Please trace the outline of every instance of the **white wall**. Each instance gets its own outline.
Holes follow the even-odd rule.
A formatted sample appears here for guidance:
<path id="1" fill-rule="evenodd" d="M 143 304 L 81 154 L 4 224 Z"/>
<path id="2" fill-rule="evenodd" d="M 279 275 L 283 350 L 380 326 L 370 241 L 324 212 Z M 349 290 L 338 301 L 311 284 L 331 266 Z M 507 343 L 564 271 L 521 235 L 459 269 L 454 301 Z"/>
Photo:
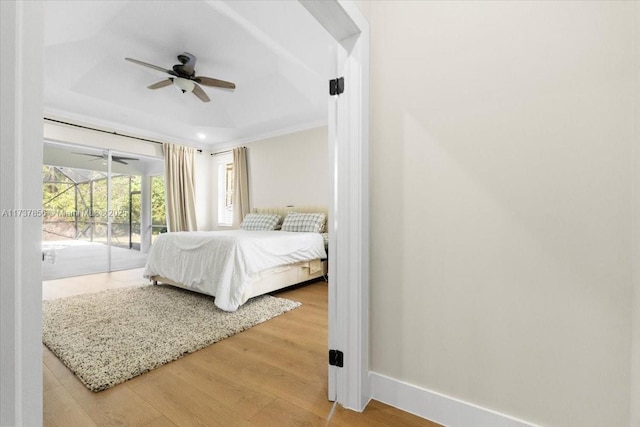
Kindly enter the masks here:
<path id="1" fill-rule="evenodd" d="M 108 148 L 126 153 L 137 154 L 145 156 L 163 158 L 162 148 L 161 144 L 132 139 L 124 136 L 115 135 L 53 122 L 45 121 L 43 125 L 44 138 L 50 141 L 82 145 L 104 149 Z"/>
<path id="2" fill-rule="evenodd" d="M 318 128 L 246 143 L 249 175 L 250 208 L 258 207 L 311 206 L 328 206 L 329 174 L 327 128 L 323 126 Z M 211 229 L 217 229 L 217 175 L 214 170 L 211 174 L 211 186 L 208 191 L 213 196 L 211 208 Z M 213 156 L 210 167 L 214 168 L 215 161 Z"/>
<path id="3" fill-rule="evenodd" d="M 632 202 L 634 115 L 632 43 L 638 23 L 633 21 L 633 2 L 421 2 L 375 1 L 370 4 L 371 34 L 371 369 L 375 372 L 541 425 L 575 426 L 630 425 L 630 379 L 632 320 Z"/>

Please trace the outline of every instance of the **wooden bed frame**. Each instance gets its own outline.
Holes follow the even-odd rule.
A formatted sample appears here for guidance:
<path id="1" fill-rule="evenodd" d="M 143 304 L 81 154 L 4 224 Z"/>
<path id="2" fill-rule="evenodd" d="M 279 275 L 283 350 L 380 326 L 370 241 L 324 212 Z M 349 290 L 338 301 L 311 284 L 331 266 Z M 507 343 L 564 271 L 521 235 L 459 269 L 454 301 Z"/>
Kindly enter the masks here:
<path id="1" fill-rule="evenodd" d="M 257 296 L 269 293 L 294 285 L 302 283 L 322 277 L 326 280 L 327 270 L 327 260 L 317 260 L 301 262 L 278 267 L 259 273 L 248 288 L 249 292 L 243 296 L 244 301 Z M 152 280 L 154 285 L 161 284 L 166 284 L 194 291 L 194 290 L 172 280 L 159 276 L 151 276 L 149 280 Z"/>

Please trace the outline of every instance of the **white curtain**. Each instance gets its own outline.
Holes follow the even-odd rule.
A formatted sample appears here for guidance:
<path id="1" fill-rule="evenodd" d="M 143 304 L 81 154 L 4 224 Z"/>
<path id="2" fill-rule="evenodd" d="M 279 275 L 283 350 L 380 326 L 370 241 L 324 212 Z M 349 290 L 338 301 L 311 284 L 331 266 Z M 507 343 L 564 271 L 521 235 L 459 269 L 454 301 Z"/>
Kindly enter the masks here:
<path id="1" fill-rule="evenodd" d="M 193 231 L 197 230 L 195 206 L 194 161 L 195 149 L 190 147 L 164 143 L 163 148 L 165 167 L 166 215 L 168 229 L 170 232 L 183 231 Z"/>
<path id="2" fill-rule="evenodd" d="M 247 213 L 249 213 L 248 176 L 247 160 L 246 151 L 246 147 L 233 148 L 233 201 L 233 227 L 238 228 Z"/>

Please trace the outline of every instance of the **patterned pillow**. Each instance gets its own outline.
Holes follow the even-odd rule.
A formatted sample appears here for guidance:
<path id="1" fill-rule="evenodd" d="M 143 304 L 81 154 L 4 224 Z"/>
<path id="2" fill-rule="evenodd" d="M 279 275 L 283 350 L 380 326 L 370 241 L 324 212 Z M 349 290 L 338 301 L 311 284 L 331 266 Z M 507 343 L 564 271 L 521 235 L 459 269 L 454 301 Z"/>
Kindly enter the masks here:
<path id="1" fill-rule="evenodd" d="M 281 218 L 280 215 L 274 214 L 266 214 L 250 213 L 245 216 L 243 221 L 240 226 L 241 229 L 246 230 L 275 230 L 279 223 Z"/>
<path id="2" fill-rule="evenodd" d="M 321 232 L 324 241 L 325 249 L 328 249 L 329 241 L 329 233 L 327 232 L 323 232 L 322 234 Z"/>
<path id="3" fill-rule="evenodd" d="M 323 213 L 301 213 L 291 212 L 286 217 L 282 225 L 282 231 L 297 232 L 320 232 L 324 231 L 325 221 L 326 215 Z"/>

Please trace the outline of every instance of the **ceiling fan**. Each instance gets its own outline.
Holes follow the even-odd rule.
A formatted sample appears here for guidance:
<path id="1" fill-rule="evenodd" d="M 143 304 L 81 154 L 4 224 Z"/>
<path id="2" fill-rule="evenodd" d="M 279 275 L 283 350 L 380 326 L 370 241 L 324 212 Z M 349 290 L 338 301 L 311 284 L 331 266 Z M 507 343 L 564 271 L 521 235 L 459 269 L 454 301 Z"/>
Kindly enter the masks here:
<path id="1" fill-rule="evenodd" d="M 112 155 L 111 157 L 113 162 L 114 162 L 120 163 L 125 165 L 129 164 L 124 160 L 139 160 L 136 158 L 128 157 Z M 97 158 L 93 160 L 100 159 L 107 160 L 108 156 L 106 153 L 101 155 L 94 154 L 80 153 L 73 153 L 76 154 L 93 157 Z"/>
<path id="2" fill-rule="evenodd" d="M 131 58 L 125 58 L 127 61 L 154 69 L 168 74 L 172 76 L 167 79 L 148 86 L 149 89 L 158 89 L 173 84 L 183 92 L 193 92 L 202 102 L 209 102 L 210 100 L 206 93 L 198 84 L 213 87 L 228 89 L 235 89 L 236 85 L 234 83 L 203 76 L 196 76 L 195 71 L 196 56 L 185 52 L 177 56 L 180 63 L 173 66 L 172 69 L 167 69 Z"/>

